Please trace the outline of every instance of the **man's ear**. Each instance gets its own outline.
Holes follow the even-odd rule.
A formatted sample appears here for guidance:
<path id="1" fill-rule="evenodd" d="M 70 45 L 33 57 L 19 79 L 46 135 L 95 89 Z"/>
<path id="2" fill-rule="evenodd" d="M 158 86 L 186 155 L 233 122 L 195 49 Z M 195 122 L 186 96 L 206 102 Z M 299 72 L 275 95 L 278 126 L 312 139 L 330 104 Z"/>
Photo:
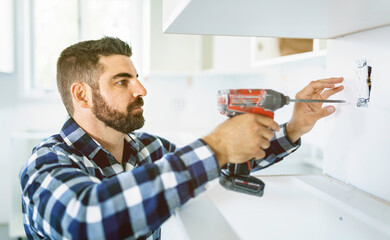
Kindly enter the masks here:
<path id="1" fill-rule="evenodd" d="M 74 102 L 74 104 L 76 104 L 82 108 L 88 108 L 92 107 L 91 90 L 90 86 L 84 83 L 78 82 L 74 82 L 71 86 L 70 90 L 72 95 L 72 98 Z"/>

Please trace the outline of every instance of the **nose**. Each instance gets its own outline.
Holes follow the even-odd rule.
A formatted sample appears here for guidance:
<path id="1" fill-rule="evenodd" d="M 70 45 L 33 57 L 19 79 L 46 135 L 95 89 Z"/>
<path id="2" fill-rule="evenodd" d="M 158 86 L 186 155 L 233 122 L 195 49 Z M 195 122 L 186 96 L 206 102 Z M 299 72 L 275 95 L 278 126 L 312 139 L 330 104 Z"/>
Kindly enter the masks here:
<path id="1" fill-rule="evenodd" d="M 142 85 L 138 79 L 137 79 L 135 83 L 133 95 L 134 98 L 136 98 L 140 96 L 142 97 L 146 96 L 147 92 L 143 85 Z"/>

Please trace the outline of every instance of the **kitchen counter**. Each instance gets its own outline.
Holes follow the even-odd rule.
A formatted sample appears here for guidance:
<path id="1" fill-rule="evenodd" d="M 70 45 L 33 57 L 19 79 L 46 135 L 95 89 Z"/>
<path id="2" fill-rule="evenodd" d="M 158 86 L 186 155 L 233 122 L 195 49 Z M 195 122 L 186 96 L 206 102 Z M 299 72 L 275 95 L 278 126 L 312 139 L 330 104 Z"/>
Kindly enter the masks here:
<path id="1" fill-rule="evenodd" d="M 317 175 L 259 176 L 266 184 L 264 194 L 261 198 L 225 190 L 216 179 L 208 185 L 208 190 L 203 194 L 192 200 L 176 212 L 174 219 L 170 224 L 174 221 L 177 227 L 177 234 L 181 234 L 181 239 L 315 239 L 390 239 L 390 203 L 377 198 L 327 176 L 321 174 Z"/>

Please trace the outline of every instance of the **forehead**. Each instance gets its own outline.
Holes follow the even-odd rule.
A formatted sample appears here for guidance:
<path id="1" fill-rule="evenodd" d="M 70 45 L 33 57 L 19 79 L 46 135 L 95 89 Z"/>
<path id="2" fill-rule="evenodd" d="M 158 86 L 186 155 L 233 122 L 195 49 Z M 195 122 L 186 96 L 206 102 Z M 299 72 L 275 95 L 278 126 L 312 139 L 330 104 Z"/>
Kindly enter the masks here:
<path id="1" fill-rule="evenodd" d="M 99 62 L 103 67 L 103 75 L 109 76 L 112 75 L 112 76 L 118 73 L 122 72 L 133 73 L 136 71 L 132 61 L 131 61 L 130 57 L 122 55 L 112 55 L 110 56 L 103 56 L 99 58 Z"/>

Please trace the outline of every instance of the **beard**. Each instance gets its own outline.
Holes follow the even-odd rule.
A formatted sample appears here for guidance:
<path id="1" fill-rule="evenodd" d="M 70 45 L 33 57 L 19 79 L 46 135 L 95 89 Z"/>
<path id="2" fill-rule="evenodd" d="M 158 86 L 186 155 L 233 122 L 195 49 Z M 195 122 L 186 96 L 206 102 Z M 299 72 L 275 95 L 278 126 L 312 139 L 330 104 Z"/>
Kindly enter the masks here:
<path id="1" fill-rule="evenodd" d="M 92 90 L 92 96 L 93 104 L 92 111 L 96 118 L 103 122 L 107 126 L 112 128 L 120 132 L 127 134 L 132 132 L 143 127 L 145 121 L 143 116 L 142 111 L 134 114 L 131 113 L 134 108 L 143 106 L 144 103 L 142 98 L 138 97 L 132 102 L 127 106 L 127 112 L 123 113 L 119 111 L 114 109 L 110 106 L 105 101 L 98 91 Z"/>

